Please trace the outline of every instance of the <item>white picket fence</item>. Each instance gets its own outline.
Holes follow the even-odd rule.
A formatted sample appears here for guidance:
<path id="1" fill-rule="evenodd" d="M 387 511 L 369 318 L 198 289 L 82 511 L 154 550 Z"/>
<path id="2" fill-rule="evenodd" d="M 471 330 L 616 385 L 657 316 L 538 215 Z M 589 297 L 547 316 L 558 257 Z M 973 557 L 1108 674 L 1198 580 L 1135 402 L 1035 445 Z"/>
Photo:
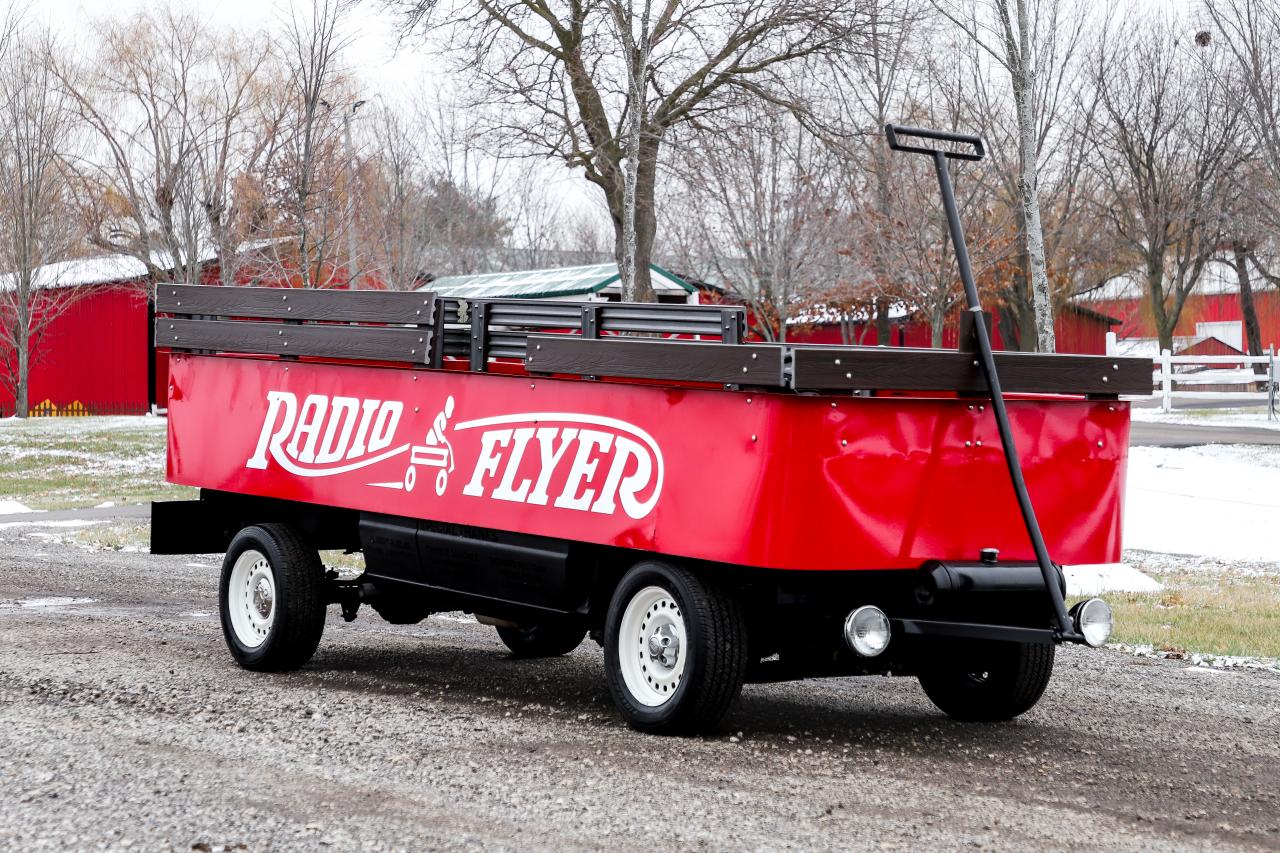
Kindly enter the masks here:
<path id="1" fill-rule="evenodd" d="M 1155 361 L 1159 369 L 1153 372 L 1153 385 L 1159 392 L 1162 411 L 1167 412 L 1173 411 L 1176 386 L 1235 384 L 1234 380 L 1224 379 L 1217 369 L 1203 372 L 1175 372 L 1175 367 L 1184 365 L 1211 366 L 1234 366 L 1242 370 L 1252 371 L 1255 365 L 1265 365 L 1267 369 L 1266 375 L 1255 375 L 1252 382 L 1265 382 L 1265 391 L 1240 395 L 1241 401 L 1266 401 L 1269 419 L 1277 419 L 1277 358 L 1274 345 L 1265 356 L 1174 356 L 1170 350 L 1163 350 Z M 1250 381 L 1250 377 L 1246 376 L 1239 381 Z"/>

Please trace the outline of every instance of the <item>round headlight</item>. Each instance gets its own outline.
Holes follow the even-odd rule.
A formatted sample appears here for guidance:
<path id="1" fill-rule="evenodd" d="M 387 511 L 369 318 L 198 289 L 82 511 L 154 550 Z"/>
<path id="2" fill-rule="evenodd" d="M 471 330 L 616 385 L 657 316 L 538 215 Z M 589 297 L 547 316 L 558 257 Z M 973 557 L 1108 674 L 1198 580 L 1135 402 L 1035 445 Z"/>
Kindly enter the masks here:
<path id="1" fill-rule="evenodd" d="M 1073 608 L 1073 613 L 1076 630 L 1084 637 L 1086 643 L 1093 647 L 1099 647 L 1106 642 L 1112 632 L 1113 620 L 1111 607 L 1103 600 L 1095 598 L 1080 603 Z"/>
<path id="2" fill-rule="evenodd" d="M 844 626 L 845 639 L 850 648 L 859 655 L 866 657 L 874 657 L 883 652 L 889 643 L 891 635 L 889 619 L 884 612 L 875 606 L 868 605 L 857 608 L 847 616 Z"/>

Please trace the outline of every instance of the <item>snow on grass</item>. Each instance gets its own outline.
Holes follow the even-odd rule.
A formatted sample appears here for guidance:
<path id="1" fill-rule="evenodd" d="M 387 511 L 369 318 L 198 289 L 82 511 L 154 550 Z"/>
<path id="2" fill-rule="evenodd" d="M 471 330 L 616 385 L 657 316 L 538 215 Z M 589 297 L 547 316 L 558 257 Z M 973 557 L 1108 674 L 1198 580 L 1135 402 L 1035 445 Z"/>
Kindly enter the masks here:
<path id="1" fill-rule="evenodd" d="M 33 527 L 78 528 L 86 527 L 106 523 L 103 520 L 62 519 L 64 520 L 30 520 L 15 522 L 8 522 L 0 523 L 0 530 L 16 528 Z"/>
<path id="2" fill-rule="evenodd" d="M 1242 408 L 1176 409 L 1176 402 L 1174 410 L 1167 414 L 1158 408 L 1147 408 L 1131 407 L 1132 420 L 1141 422 L 1179 425 L 1237 427 L 1253 427 L 1280 430 L 1280 419 L 1269 419 L 1265 406 L 1254 408 Z"/>
<path id="3" fill-rule="evenodd" d="M 1280 541 L 1275 534 L 1280 517 L 1280 446 L 1216 445 L 1190 448 L 1131 447 L 1130 452 L 1124 523 L 1125 547 L 1168 554 L 1189 554 L 1228 560 L 1271 562 L 1280 560 Z"/>
<path id="4" fill-rule="evenodd" d="M 142 416 L 138 417 L 102 417 L 7 419 L 0 422 L 0 500 L 15 501 L 26 507 L 44 509 L 142 502 L 154 499 L 181 497 L 185 491 L 164 483 L 167 420 L 162 418 Z"/>
<path id="5" fill-rule="evenodd" d="M 19 501 L 10 499 L 0 499 L 0 515 L 19 514 L 24 514 L 33 512 L 34 511 Z"/>

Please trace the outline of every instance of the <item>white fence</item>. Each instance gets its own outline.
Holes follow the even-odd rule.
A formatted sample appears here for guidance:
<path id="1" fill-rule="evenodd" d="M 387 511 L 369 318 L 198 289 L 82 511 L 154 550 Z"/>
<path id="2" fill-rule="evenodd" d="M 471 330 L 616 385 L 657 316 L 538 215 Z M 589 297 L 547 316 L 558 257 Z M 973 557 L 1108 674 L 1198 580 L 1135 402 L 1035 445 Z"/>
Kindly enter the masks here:
<path id="1" fill-rule="evenodd" d="M 1263 391 L 1239 394 L 1241 402 L 1266 402 L 1269 419 L 1277 419 L 1277 358 L 1273 346 L 1265 356 L 1175 356 L 1168 350 L 1163 350 L 1155 362 L 1159 369 L 1153 373 L 1153 385 L 1159 391 L 1162 411 L 1172 412 L 1177 386 L 1237 384 L 1259 384 L 1265 386 Z M 1175 372 L 1175 367 L 1188 365 L 1215 368 L 1202 372 Z M 1235 366 L 1240 372 L 1232 371 L 1230 376 L 1223 376 L 1225 366 Z M 1267 373 L 1259 374 L 1254 372 L 1255 365 L 1264 365 Z"/>

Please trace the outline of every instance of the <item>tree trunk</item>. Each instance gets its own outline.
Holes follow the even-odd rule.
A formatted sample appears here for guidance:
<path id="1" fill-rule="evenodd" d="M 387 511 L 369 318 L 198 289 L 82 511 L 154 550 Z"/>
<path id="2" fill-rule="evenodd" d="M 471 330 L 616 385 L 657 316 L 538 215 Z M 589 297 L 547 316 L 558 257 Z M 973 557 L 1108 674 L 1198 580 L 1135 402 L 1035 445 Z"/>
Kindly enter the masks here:
<path id="1" fill-rule="evenodd" d="M 624 286 L 623 301 L 656 302 L 650 270 L 656 233 L 655 195 L 657 163 L 661 140 L 657 132 L 651 127 L 644 135 L 637 164 L 634 225 L 634 291 L 628 295 Z M 627 261 L 627 214 L 623 193 L 605 193 L 615 231 L 615 257 L 622 275 Z"/>
<path id="2" fill-rule="evenodd" d="M 1030 263 L 1032 294 L 1036 320 L 1038 349 L 1042 352 L 1055 352 L 1056 346 L 1053 319 L 1053 306 L 1047 275 L 1044 241 L 1038 197 L 1037 174 L 1036 125 L 1033 98 L 1034 70 L 1030 64 L 1032 60 L 1030 41 L 1031 26 L 1026 0 L 1017 0 L 1017 7 L 1020 47 L 1017 56 L 1010 55 L 1010 68 L 1015 94 L 1020 150 L 1020 169 L 1018 182 L 1025 225 L 1025 241 Z"/>
<path id="3" fill-rule="evenodd" d="M 931 347 L 936 349 L 942 347 L 943 341 L 943 335 L 946 319 L 946 313 L 945 306 L 936 303 L 931 310 Z"/>
<path id="4" fill-rule="evenodd" d="M 1248 246 L 1241 241 L 1234 241 L 1232 246 L 1234 263 L 1240 290 L 1241 306 L 1245 329 L 1247 353 L 1252 356 L 1263 356 L 1260 327 L 1255 305 L 1249 273 L 1247 268 Z M 1254 364 L 1255 374 L 1264 374 L 1268 371 L 1264 364 Z"/>
<path id="5" fill-rule="evenodd" d="M 15 343 L 17 362 L 17 371 L 15 389 L 15 417 L 26 418 L 30 410 L 29 392 L 31 307 L 30 302 L 30 291 L 20 287 Z"/>
<path id="6" fill-rule="evenodd" d="M 1160 351 L 1168 350 L 1173 352 L 1173 332 L 1176 325 L 1176 316 L 1171 323 L 1164 304 L 1163 277 L 1163 268 L 1155 263 L 1155 259 L 1149 258 L 1147 274 L 1147 290 L 1151 305 L 1153 318 L 1159 341 Z"/>

